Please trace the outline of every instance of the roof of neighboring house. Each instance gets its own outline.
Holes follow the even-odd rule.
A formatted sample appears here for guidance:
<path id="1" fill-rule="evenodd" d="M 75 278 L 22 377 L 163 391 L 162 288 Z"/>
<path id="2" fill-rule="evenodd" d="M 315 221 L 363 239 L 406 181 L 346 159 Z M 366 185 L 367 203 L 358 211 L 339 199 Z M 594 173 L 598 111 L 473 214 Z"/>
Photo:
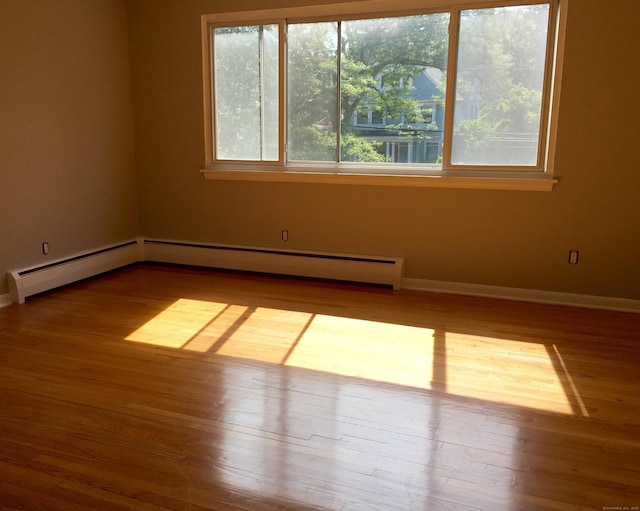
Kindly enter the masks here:
<path id="1" fill-rule="evenodd" d="M 434 67 L 427 67 L 423 70 L 423 74 L 427 76 L 431 80 L 433 84 L 438 85 L 441 83 L 442 78 L 444 74 L 442 70 Z"/>
<path id="2" fill-rule="evenodd" d="M 409 94 L 410 97 L 420 100 L 430 100 L 435 96 L 441 96 L 441 92 L 439 88 L 444 74 L 442 70 L 434 67 L 425 67 L 414 79 L 414 89 Z"/>

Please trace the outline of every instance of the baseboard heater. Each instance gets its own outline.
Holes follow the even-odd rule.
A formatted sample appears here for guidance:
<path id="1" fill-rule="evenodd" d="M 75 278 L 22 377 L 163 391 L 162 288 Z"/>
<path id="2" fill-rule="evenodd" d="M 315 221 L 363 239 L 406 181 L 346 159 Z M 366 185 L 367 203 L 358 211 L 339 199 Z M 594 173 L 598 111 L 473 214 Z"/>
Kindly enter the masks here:
<path id="1" fill-rule="evenodd" d="M 10 294 L 14 303 L 24 303 L 27 297 L 137 262 L 144 261 L 266 273 L 386 285 L 398 290 L 402 287 L 404 259 L 397 257 L 385 257 L 270 249 L 264 248 L 206 244 L 164 240 L 138 239 L 65 258 L 42 265 L 9 272 L 8 279 Z"/>
<path id="2" fill-rule="evenodd" d="M 11 297 L 14 303 L 24 303 L 27 297 L 87 278 L 137 262 L 140 258 L 138 241 L 133 240 L 128 242 L 83 253 L 71 257 L 50 262 L 46 264 L 8 273 L 8 282 Z"/>
<path id="3" fill-rule="evenodd" d="M 399 290 L 402 285 L 404 258 L 337 254 L 329 253 L 270 249 L 251 247 L 216 245 L 145 239 L 144 244 L 144 256 L 146 261 L 170 263 L 266 273 L 387 285 Z"/>

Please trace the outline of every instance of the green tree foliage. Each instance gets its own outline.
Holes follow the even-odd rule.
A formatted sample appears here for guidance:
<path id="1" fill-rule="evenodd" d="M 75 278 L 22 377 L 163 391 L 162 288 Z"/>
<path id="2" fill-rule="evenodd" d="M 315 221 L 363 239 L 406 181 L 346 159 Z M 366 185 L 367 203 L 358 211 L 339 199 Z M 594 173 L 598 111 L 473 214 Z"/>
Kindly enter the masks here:
<path id="1" fill-rule="evenodd" d="M 442 69 L 446 68 L 448 14 L 431 15 L 351 21 L 343 23 L 342 66 L 342 88 L 341 92 L 342 118 L 348 120 L 364 99 L 375 101 L 375 107 L 386 112 L 387 117 L 396 118 L 415 112 L 419 108 L 414 100 L 408 100 L 407 96 L 412 88 L 412 80 L 428 66 Z M 348 123 L 343 123 L 343 129 L 349 131 Z"/>
<path id="2" fill-rule="evenodd" d="M 380 163 L 385 161 L 385 157 L 382 151 L 382 143 L 370 141 L 350 133 L 345 133 L 341 139 L 342 161 L 359 162 L 369 162 Z"/>
<path id="3" fill-rule="evenodd" d="M 290 25 L 288 32 L 288 129 L 288 158 L 292 160 L 315 161 L 335 161 L 337 153 L 337 137 L 335 129 L 338 125 L 337 110 L 337 23 L 315 23 Z"/>

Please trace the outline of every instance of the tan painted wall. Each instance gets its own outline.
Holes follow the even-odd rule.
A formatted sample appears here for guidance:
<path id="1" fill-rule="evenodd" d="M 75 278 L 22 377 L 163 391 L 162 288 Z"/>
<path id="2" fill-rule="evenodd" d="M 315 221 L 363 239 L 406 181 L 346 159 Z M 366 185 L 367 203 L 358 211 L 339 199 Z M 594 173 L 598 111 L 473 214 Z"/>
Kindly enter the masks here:
<path id="1" fill-rule="evenodd" d="M 564 82 L 560 118 L 557 175 L 562 181 L 552 193 L 388 188 L 328 185 L 223 182 L 205 181 L 198 172 L 204 163 L 199 20 L 200 14 L 226 8 L 243 9 L 264 8 L 261 1 L 238 1 L 231 4 L 212 1 L 134 0 L 129 3 L 139 197 L 143 236 L 275 247 L 285 246 L 280 240 L 280 229 L 289 228 L 289 248 L 405 256 L 407 277 L 640 299 L 640 227 L 638 143 L 639 40 L 636 36 L 640 2 L 630 0 L 614 2 L 604 17 L 600 0 L 572 0 L 569 11 Z M 579 266 L 567 264 L 568 249 L 581 250 Z M 308 0 L 280 1 L 268 4 L 275 7 L 309 4 Z"/>
<path id="2" fill-rule="evenodd" d="M 139 235 L 183 240 L 405 256 L 407 277 L 640 299 L 640 209 L 637 198 L 640 187 L 637 134 L 640 42 L 634 21 L 640 16 L 640 1 L 616 0 L 603 17 L 600 0 L 570 0 L 565 71 L 560 119 L 557 165 L 561 183 L 551 193 L 391 188 L 204 181 L 199 171 L 204 162 L 199 15 L 222 8 L 247 9 L 264 8 L 262 0 L 241 0 L 231 3 L 208 0 L 120 0 L 0 0 L 0 206 L 0 272 L 47 260 L 40 253 L 40 242 L 50 241 L 53 258 Z M 137 187 L 134 182 L 128 56 L 131 60 Z M 567 265 L 567 251 L 575 247 L 582 252 L 579 266 Z M 284 7 L 309 4 L 309 0 L 274 0 L 269 6 Z M 279 240 L 281 228 L 289 228 L 290 240 L 286 246 Z M 125 5 L 128 9 L 129 48 L 127 42 Z M 0 295 L 8 289 L 2 280 Z"/>
<path id="3" fill-rule="evenodd" d="M 0 295 L 9 292 L 4 275 L 10 270 L 44 262 L 133 237 L 138 232 L 126 5 L 124 1 L 106 0 L 0 0 Z M 50 254 L 47 258 L 40 253 L 42 241 L 50 242 Z"/>

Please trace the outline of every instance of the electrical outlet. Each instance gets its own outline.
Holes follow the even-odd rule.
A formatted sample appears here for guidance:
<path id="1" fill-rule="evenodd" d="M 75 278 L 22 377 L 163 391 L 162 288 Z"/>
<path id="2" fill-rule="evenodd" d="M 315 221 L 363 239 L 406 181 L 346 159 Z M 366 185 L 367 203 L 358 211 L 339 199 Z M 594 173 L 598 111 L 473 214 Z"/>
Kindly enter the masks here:
<path id="1" fill-rule="evenodd" d="M 573 249 L 569 251 L 569 255 L 568 260 L 569 264 L 575 265 L 578 264 L 579 258 L 579 251 L 574 249 Z"/>
<path id="2" fill-rule="evenodd" d="M 283 229 L 281 232 L 281 239 L 283 242 L 287 242 L 289 239 L 289 233 L 287 229 Z"/>
<path id="3" fill-rule="evenodd" d="M 45 241 L 45 242 L 42 243 L 42 254 L 46 256 L 47 255 L 49 254 L 49 243 Z"/>

